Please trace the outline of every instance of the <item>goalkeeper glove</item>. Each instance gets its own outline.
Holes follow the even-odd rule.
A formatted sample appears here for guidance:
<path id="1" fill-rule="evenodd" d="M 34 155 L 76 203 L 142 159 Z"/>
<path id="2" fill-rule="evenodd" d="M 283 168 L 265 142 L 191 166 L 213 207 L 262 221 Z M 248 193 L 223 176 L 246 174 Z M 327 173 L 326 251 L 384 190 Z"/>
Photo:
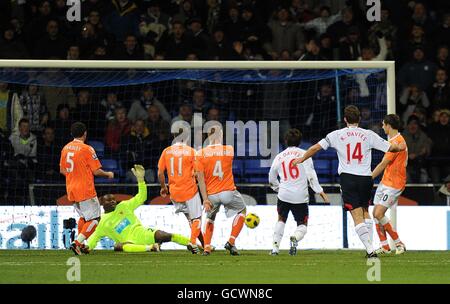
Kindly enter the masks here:
<path id="1" fill-rule="evenodd" d="M 144 182 L 145 180 L 144 178 L 145 174 L 145 170 L 143 166 L 141 165 L 134 165 L 134 168 L 131 169 L 132 173 L 134 174 L 137 179 L 138 182 Z"/>

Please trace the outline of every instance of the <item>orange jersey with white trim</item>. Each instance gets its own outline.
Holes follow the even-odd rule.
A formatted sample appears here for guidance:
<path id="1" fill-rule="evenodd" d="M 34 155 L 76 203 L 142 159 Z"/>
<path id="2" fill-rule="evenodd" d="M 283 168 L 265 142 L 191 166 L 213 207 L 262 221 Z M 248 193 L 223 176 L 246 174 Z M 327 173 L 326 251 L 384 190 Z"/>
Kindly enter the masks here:
<path id="1" fill-rule="evenodd" d="M 234 154 L 234 150 L 232 146 L 228 145 L 221 145 L 210 145 L 198 151 L 197 156 L 197 170 L 204 173 L 206 186 L 208 195 L 218 193 L 224 191 L 231 191 L 236 189 L 232 169 L 232 165 Z"/>
<path id="2" fill-rule="evenodd" d="M 406 148 L 404 151 L 396 152 L 386 152 L 385 156 L 391 161 L 387 166 L 384 171 L 383 177 L 381 181 L 384 185 L 396 189 L 403 189 L 406 184 L 406 170 L 408 159 L 408 152 Z M 401 134 L 399 134 L 390 139 L 389 138 L 389 142 L 398 144 L 402 143 L 406 144 L 405 140 Z"/>
<path id="3" fill-rule="evenodd" d="M 195 150 L 192 148 L 184 144 L 174 144 L 174 145 L 167 147 L 162 153 L 158 163 L 158 171 L 167 171 L 169 186 L 170 198 L 176 202 L 182 203 L 194 197 L 198 190 L 194 174 L 195 158 Z"/>
<path id="4" fill-rule="evenodd" d="M 73 140 L 64 146 L 61 152 L 60 164 L 60 168 L 66 172 L 66 190 L 69 201 L 80 202 L 97 196 L 94 183 L 94 177 L 93 172 L 101 168 L 101 164 L 97 157 L 95 150 L 90 146 L 78 140 Z"/>

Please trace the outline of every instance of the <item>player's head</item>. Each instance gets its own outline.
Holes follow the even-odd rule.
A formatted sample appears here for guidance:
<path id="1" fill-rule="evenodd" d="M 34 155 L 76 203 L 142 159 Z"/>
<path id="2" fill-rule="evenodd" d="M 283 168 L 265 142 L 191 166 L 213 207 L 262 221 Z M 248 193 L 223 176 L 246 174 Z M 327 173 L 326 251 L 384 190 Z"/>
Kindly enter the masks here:
<path id="1" fill-rule="evenodd" d="M 401 124 L 399 116 L 395 114 L 389 114 L 384 117 L 382 126 L 385 133 L 385 134 L 389 134 L 391 130 L 397 130 L 399 129 Z"/>
<path id="2" fill-rule="evenodd" d="M 356 106 L 352 105 L 348 105 L 344 110 L 344 119 L 347 124 L 359 124 L 361 118 L 361 114 L 359 110 Z"/>
<path id="3" fill-rule="evenodd" d="M 103 207 L 106 213 L 114 211 L 118 203 L 114 195 L 112 194 L 106 194 L 100 198 L 100 203 Z"/>
<path id="4" fill-rule="evenodd" d="M 71 129 L 71 135 L 76 139 L 86 140 L 87 134 L 87 129 L 85 124 L 81 122 L 76 122 L 72 124 Z"/>
<path id="5" fill-rule="evenodd" d="M 294 128 L 288 130 L 285 136 L 285 142 L 288 147 L 297 147 L 300 145 L 302 137 L 302 132 L 301 134 L 300 130 Z"/>

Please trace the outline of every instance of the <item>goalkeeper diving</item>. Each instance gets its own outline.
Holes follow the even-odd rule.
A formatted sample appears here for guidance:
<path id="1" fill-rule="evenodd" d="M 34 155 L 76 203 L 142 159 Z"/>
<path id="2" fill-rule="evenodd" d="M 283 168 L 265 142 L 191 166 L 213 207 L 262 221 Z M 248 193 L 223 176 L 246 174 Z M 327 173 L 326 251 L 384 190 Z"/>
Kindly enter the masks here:
<path id="1" fill-rule="evenodd" d="M 139 165 L 135 165 L 131 172 L 136 176 L 139 189 L 138 194 L 129 200 L 118 203 L 112 194 L 105 195 L 100 199 L 100 203 L 103 207 L 105 212 L 101 217 L 100 221 L 95 231 L 89 238 L 86 246 L 82 251 L 87 253 L 95 248 L 97 244 L 103 237 L 107 237 L 111 239 L 115 242 L 114 251 L 135 252 L 159 251 L 159 244 L 166 242 L 173 242 L 185 246 L 189 244 L 189 238 L 178 234 L 173 234 L 162 231 L 145 228 L 133 212 L 147 200 L 147 188 L 144 179 L 145 170 L 143 166 Z"/>

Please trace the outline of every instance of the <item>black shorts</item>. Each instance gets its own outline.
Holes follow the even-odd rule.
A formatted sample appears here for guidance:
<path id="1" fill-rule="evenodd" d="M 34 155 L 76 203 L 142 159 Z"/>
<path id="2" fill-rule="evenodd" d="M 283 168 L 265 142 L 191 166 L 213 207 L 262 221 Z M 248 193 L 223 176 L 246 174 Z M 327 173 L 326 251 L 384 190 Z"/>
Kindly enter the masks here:
<path id="1" fill-rule="evenodd" d="M 373 181 L 371 176 L 362 176 L 345 173 L 340 174 L 340 183 L 344 207 L 347 210 L 351 210 L 355 209 L 359 207 L 368 208 L 372 195 Z"/>
<path id="2" fill-rule="evenodd" d="M 286 220 L 287 220 L 290 211 L 291 211 L 298 226 L 299 225 L 307 225 L 309 212 L 308 209 L 308 204 L 304 203 L 296 204 L 285 202 L 278 199 L 277 207 L 278 215 Z"/>

